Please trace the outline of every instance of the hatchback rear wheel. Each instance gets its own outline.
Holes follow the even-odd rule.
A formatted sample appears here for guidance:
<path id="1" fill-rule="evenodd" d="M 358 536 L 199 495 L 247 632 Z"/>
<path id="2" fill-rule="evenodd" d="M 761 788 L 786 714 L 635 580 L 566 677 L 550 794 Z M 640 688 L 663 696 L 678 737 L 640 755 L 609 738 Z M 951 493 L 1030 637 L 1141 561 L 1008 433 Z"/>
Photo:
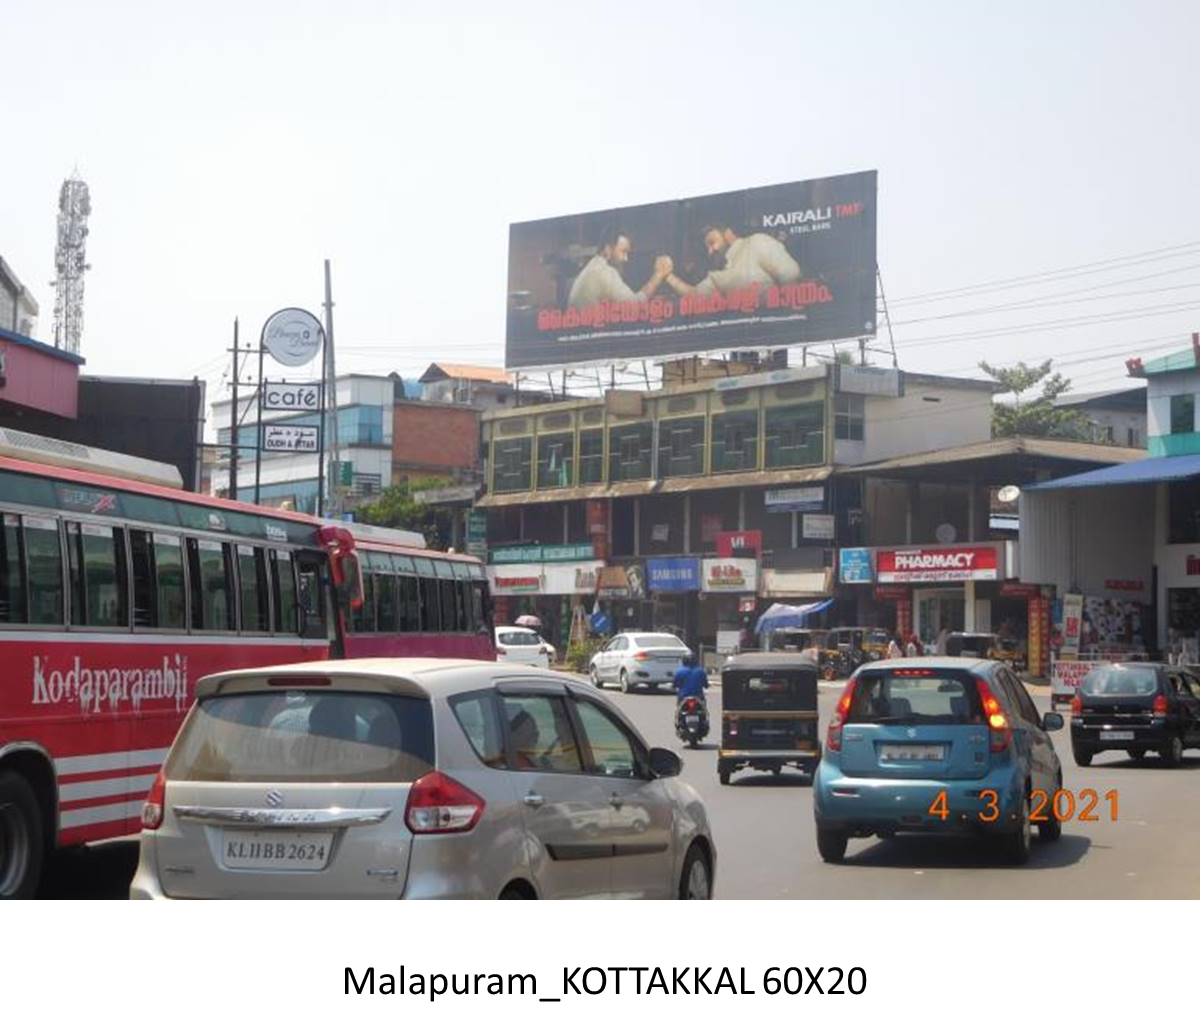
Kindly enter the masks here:
<path id="1" fill-rule="evenodd" d="M 1127 753 L 1131 760 L 1136 761 L 1141 761 L 1144 757 L 1145 751 L 1142 749 L 1132 748 L 1134 749 L 1128 749 Z"/>
<path id="2" fill-rule="evenodd" d="M 817 827 L 816 832 L 816 839 L 819 852 L 824 862 L 831 863 L 840 863 L 844 860 L 849 839 L 847 834 L 834 830 Z"/>
<path id="3" fill-rule="evenodd" d="M 695 842 L 688 851 L 683 867 L 678 896 L 680 900 L 710 900 L 712 887 L 710 869 L 702 847 Z"/>
<path id="4" fill-rule="evenodd" d="M 1031 850 L 1031 836 L 1030 813 L 1028 797 L 1028 788 L 1026 787 L 1018 815 L 1018 826 L 1010 833 L 1005 836 L 1002 842 L 1004 857 L 1011 865 L 1023 865 L 1028 861 Z"/>
<path id="5" fill-rule="evenodd" d="M 1183 755 L 1183 746 L 1182 739 L 1176 735 L 1162 748 L 1160 749 L 1160 753 L 1163 763 L 1166 767 L 1173 768 L 1177 767 L 1181 764 Z"/>

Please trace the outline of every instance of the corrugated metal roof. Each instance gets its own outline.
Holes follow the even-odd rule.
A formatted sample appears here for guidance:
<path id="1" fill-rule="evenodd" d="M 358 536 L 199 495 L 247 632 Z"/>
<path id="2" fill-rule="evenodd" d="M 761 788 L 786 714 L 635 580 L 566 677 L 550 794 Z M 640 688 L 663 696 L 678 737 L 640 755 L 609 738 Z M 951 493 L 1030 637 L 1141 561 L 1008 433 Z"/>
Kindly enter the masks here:
<path id="1" fill-rule="evenodd" d="M 1112 464 L 1135 461 L 1146 456 L 1147 452 L 1143 450 L 1071 440 L 1018 437 L 994 439 L 960 446 L 910 454 L 878 462 L 842 467 L 837 471 L 844 473 L 866 473 L 989 460 L 1014 456 L 1025 456 L 1104 464 Z"/>
<path id="2" fill-rule="evenodd" d="M 418 380 L 423 383 L 435 381 L 445 378 L 487 382 L 502 385 L 509 385 L 511 381 L 504 368 L 460 364 L 432 363 Z"/>
<path id="3" fill-rule="evenodd" d="M 1166 457 L 1150 458 L 1097 469 L 1087 472 L 1041 483 L 1025 488 L 1029 491 L 1100 487 L 1164 482 L 1198 477 L 1200 473 L 1199 453 Z"/>

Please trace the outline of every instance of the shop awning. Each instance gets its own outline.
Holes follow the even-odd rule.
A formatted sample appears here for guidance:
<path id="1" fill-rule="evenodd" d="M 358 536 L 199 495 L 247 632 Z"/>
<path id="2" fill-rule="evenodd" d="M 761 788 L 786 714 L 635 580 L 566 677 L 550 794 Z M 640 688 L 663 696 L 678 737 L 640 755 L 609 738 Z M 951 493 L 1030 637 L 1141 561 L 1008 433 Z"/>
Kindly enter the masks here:
<path id="1" fill-rule="evenodd" d="M 768 568 L 762 570 L 761 594 L 766 597 L 797 598 L 823 598 L 830 594 L 832 586 L 832 570 L 828 568 L 817 570 L 784 570 Z"/>
<path id="2" fill-rule="evenodd" d="M 773 604 L 758 619 L 755 630 L 758 635 L 779 629 L 803 627 L 808 616 L 822 612 L 834 602 L 830 598 L 812 604 L 795 606 L 782 604 Z"/>
<path id="3" fill-rule="evenodd" d="M 1198 454 L 1150 458 L 1109 466 L 1070 476 L 1033 485 L 1025 488 L 1026 492 L 1129 485 L 1165 482 L 1192 478 L 1200 476 L 1200 459 Z"/>

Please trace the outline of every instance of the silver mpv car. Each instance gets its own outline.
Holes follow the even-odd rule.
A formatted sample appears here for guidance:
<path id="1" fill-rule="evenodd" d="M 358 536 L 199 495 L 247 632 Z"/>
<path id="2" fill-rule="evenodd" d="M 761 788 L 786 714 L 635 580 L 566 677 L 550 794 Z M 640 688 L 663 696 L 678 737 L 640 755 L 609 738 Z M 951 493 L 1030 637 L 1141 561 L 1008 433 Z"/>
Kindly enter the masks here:
<path id="1" fill-rule="evenodd" d="M 134 899 L 218 897 L 513 898 L 710 898 L 717 859 L 706 812 L 698 793 L 679 779 L 680 760 L 671 750 L 649 748 L 624 715 L 584 680 L 568 675 L 485 662 L 430 659 L 368 659 L 243 670 L 206 677 L 144 806 L 140 862 L 130 890 Z"/>

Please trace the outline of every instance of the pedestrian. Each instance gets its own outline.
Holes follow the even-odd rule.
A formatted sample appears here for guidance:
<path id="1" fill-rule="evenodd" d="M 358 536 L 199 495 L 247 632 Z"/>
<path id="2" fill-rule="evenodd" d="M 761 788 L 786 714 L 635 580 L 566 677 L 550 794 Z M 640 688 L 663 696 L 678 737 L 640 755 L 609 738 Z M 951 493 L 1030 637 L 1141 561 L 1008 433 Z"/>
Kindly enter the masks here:
<path id="1" fill-rule="evenodd" d="M 919 652 L 916 638 L 914 634 L 908 634 L 905 647 L 905 655 L 910 658 L 918 656 Z"/>
<path id="2" fill-rule="evenodd" d="M 897 659 L 902 657 L 903 653 L 897 637 L 892 636 L 888 648 L 887 657 L 890 659 Z"/>

